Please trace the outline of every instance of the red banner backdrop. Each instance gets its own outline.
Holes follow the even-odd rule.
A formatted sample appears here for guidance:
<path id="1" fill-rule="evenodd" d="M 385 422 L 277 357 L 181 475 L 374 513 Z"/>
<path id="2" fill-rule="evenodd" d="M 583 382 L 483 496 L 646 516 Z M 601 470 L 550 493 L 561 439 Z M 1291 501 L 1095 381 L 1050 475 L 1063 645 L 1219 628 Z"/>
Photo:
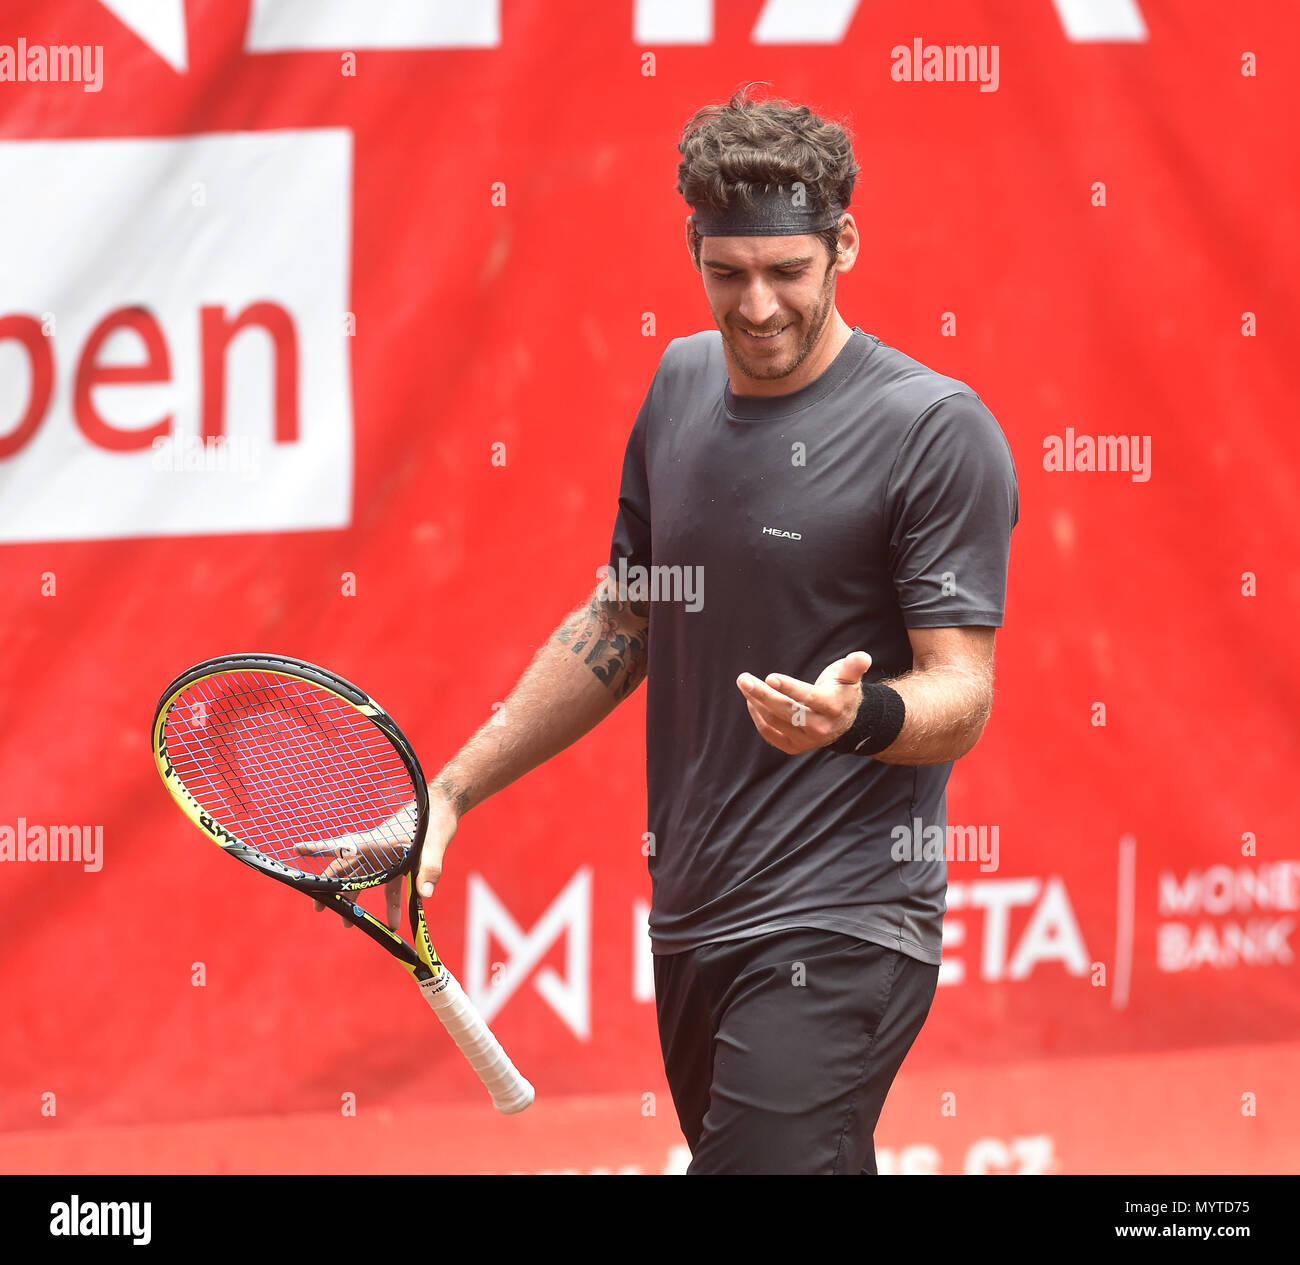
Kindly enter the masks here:
<path id="1" fill-rule="evenodd" d="M 712 323 L 683 244 L 674 141 L 693 109 L 753 79 L 851 123 L 862 169 L 854 208 L 866 248 L 837 298 L 844 318 L 980 392 L 1010 437 L 1022 489 L 993 724 L 950 781 L 949 816 L 984 859 L 953 862 L 940 992 L 876 1135 L 884 1171 L 1252 1170 L 1296 1165 L 1300 858 L 1286 773 L 1296 765 L 1294 356 L 1297 307 L 1295 84 L 1283 64 L 1300 35 L 1293 10 L 1268 3 L 929 0 L 903 5 L 482 3 L 394 7 L 381 19 L 347 0 L 127 6 L 4 0 L 0 9 L 0 825 L 6 1037 L 0 1079 L 0 1164 L 12 1168 L 679 1168 L 682 1158 L 655 1037 L 645 917 L 643 698 L 637 694 L 587 739 L 464 819 L 432 908 L 435 939 L 540 1094 L 526 1117 L 500 1121 L 403 976 L 354 935 L 219 855 L 177 813 L 153 773 L 146 728 L 161 686 L 193 661 L 238 649 L 274 650 L 319 662 L 357 681 L 390 709 L 434 771 L 491 712 L 606 558 L 625 435 L 667 341 Z M 38 75 L 32 49 L 81 47 L 81 74 Z M 81 843 L 76 858 L 41 861 L 40 838 Z M 974 49 L 964 80 L 948 47 Z"/>

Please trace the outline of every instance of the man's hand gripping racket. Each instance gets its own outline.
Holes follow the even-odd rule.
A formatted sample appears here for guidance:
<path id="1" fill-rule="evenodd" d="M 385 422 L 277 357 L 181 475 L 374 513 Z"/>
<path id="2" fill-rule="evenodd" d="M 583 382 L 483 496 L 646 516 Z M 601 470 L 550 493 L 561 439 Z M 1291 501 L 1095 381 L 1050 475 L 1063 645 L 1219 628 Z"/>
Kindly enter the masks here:
<path id="1" fill-rule="evenodd" d="M 165 691 L 154 718 L 153 748 L 160 775 L 178 805 L 203 832 L 241 861 L 331 908 L 402 962 L 503 1113 L 520 1112 L 533 1101 L 534 1088 L 521 1076 L 433 948 L 415 879 L 431 814 L 427 786 L 414 751 L 390 717 L 354 685 L 315 666 L 282 656 L 240 655 L 210 660 L 179 676 Z M 356 903 L 353 893 L 403 881 L 414 947 Z"/>

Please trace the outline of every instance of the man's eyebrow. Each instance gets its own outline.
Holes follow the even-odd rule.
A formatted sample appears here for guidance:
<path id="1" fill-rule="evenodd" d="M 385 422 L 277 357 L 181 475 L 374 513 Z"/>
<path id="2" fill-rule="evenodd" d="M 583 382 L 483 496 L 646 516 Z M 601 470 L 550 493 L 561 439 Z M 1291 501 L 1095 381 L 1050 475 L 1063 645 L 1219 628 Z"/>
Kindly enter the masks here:
<path id="1" fill-rule="evenodd" d="M 766 266 L 770 269 L 781 269 L 799 265 L 805 265 L 813 262 L 815 256 L 808 256 L 781 260 Z M 702 260 L 702 266 L 709 267 L 719 270 L 736 271 L 743 271 L 732 264 L 718 260 Z"/>

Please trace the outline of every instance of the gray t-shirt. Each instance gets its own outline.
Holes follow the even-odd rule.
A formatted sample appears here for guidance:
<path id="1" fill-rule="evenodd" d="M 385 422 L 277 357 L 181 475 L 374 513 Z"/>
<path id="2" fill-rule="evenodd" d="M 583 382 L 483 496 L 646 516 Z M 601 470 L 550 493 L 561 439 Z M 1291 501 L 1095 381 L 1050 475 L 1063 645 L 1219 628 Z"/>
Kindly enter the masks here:
<path id="1" fill-rule="evenodd" d="M 1010 449 L 996 420 L 968 385 L 934 372 L 856 327 L 842 350 L 816 381 L 778 398 L 733 395 L 717 330 L 673 340 L 665 351 L 628 441 L 609 565 L 635 599 L 638 579 L 653 583 L 648 640 L 647 771 L 652 891 L 650 934 L 656 955 L 797 926 L 839 931 L 938 965 L 947 880 L 944 858 L 893 860 L 897 826 L 914 835 L 932 825 L 947 830 L 945 788 L 952 763 L 909 768 L 823 749 L 791 757 L 766 743 L 755 728 L 735 678 L 777 672 L 812 682 L 830 662 L 856 649 L 872 655 L 871 682 L 912 669 L 908 628 L 1003 624 L 1010 533 L 1020 512 Z"/>

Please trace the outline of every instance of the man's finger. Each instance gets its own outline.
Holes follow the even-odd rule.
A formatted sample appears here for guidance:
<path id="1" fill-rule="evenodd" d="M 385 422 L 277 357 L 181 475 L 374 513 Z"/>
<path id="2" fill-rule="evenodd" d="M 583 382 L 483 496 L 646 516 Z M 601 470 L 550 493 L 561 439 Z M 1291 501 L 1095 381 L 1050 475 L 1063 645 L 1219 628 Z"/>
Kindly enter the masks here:
<path id="1" fill-rule="evenodd" d="M 320 877 L 327 879 L 340 879 L 348 877 L 355 867 L 356 860 L 355 856 L 342 857 L 330 863 L 322 872 Z"/>
<path id="2" fill-rule="evenodd" d="M 815 685 L 798 679 L 774 673 L 768 675 L 764 683 L 776 692 L 816 711 L 825 700 L 818 692 Z"/>
<path id="3" fill-rule="evenodd" d="M 855 651 L 845 657 L 832 667 L 837 667 L 835 679 L 842 685 L 850 685 L 857 684 L 870 668 L 872 661 L 871 656 L 865 652 Z"/>
<path id="4" fill-rule="evenodd" d="M 737 679 L 738 686 L 748 701 L 757 702 L 778 719 L 789 721 L 792 717 L 796 704 L 794 700 L 773 689 L 769 685 L 748 673 L 742 673 Z"/>
<path id="5" fill-rule="evenodd" d="M 783 733 L 793 726 L 793 717 L 788 718 L 770 710 L 761 703 L 751 698 L 746 698 L 746 705 L 752 717 L 761 717 L 769 726 Z"/>
<path id="6" fill-rule="evenodd" d="M 420 865 L 416 877 L 417 889 L 422 899 L 432 896 L 437 883 L 441 876 L 443 856 L 445 846 L 427 838 L 422 852 Z"/>
<path id="7" fill-rule="evenodd" d="M 313 900 L 313 906 L 316 912 L 324 912 L 327 908 L 327 904 L 319 900 Z M 352 924 L 345 919 L 340 918 L 340 921 L 344 928 L 350 927 Z"/>
<path id="8" fill-rule="evenodd" d="M 324 839 L 303 841 L 294 845 L 294 852 L 303 856 L 335 856 L 342 845 L 338 839 Z"/>
<path id="9" fill-rule="evenodd" d="M 391 881 L 385 885 L 387 916 L 387 924 L 390 930 L 397 931 L 400 926 L 403 889 L 403 882 L 400 878 Z"/>
<path id="10" fill-rule="evenodd" d="M 326 878 L 345 877 L 355 865 L 358 857 L 358 850 L 355 844 L 343 842 L 336 840 L 308 840 L 295 844 L 293 850 L 296 854 L 306 857 L 322 858 L 327 856 L 335 858 L 325 867 L 320 876 Z"/>
<path id="11" fill-rule="evenodd" d="M 784 731 L 767 719 L 767 714 L 753 702 L 747 701 L 747 706 L 752 719 L 760 735 L 771 745 L 787 754 L 794 754 L 789 745 L 790 740 Z"/>

